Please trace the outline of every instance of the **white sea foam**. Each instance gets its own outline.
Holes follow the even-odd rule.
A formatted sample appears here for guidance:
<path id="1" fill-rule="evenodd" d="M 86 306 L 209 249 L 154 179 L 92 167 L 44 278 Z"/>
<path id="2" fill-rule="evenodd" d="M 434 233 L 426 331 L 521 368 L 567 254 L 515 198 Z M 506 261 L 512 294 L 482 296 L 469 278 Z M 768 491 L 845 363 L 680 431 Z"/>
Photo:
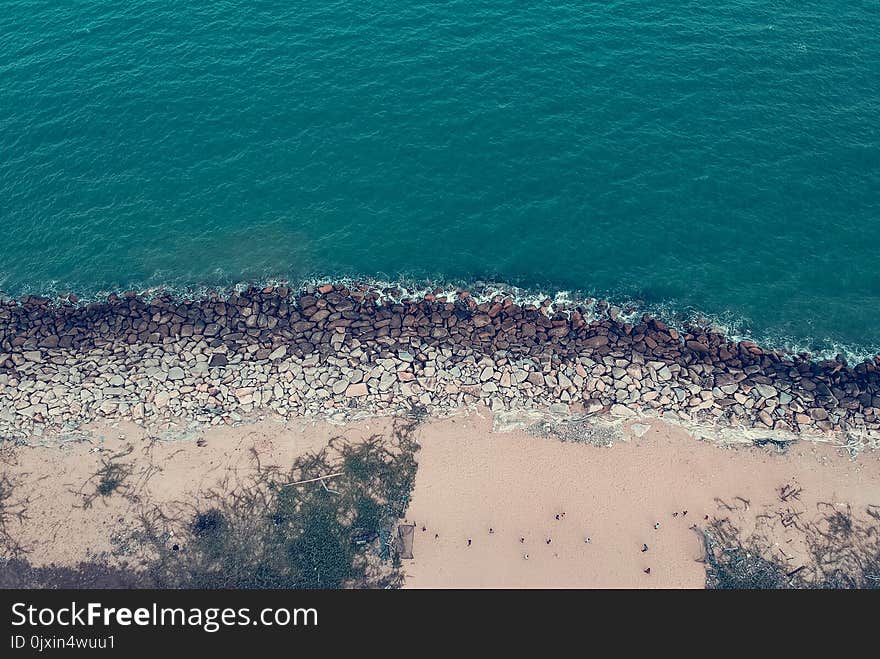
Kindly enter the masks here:
<path id="1" fill-rule="evenodd" d="M 252 287 L 287 286 L 294 292 L 314 288 L 327 283 L 341 284 L 353 289 L 364 287 L 380 294 L 376 303 L 423 299 L 428 293 L 454 302 L 464 290 L 478 305 L 499 298 L 509 298 L 519 305 L 534 305 L 549 316 L 560 314 L 566 316 L 577 309 L 588 322 L 607 317 L 612 310 L 617 320 L 637 324 L 645 314 L 662 320 L 674 329 L 700 328 L 723 335 L 733 342 L 748 340 L 768 349 L 791 355 L 808 354 L 815 360 L 834 359 L 841 354 L 850 365 L 872 360 L 880 354 L 880 346 L 854 346 L 830 338 L 796 337 L 780 333 L 752 333 L 747 320 L 730 315 L 721 316 L 706 313 L 692 307 L 683 307 L 669 302 L 649 303 L 626 296 L 591 297 L 577 291 L 519 287 L 508 283 L 478 280 L 454 283 L 405 278 L 391 280 L 369 277 L 313 275 L 295 280 L 273 277 L 214 286 L 200 285 L 154 285 L 130 289 L 146 300 L 167 296 L 185 300 L 197 300 L 215 294 L 223 298 L 234 292 L 240 293 Z M 26 290 L 22 295 L 39 295 L 67 305 L 65 287 L 53 281 L 51 285 L 41 287 L 42 293 Z M 121 295 L 121 289 L 111 290 L 97 290 L 77 297 L 76 307 L 104 301 L 112 292 Z M 0 290 L 0 300 L 8 299 Z M 598 304 L 600 300 L 605 303 L 602 310 Z M 824 346 L 817 350 L 811 346 Z"/>

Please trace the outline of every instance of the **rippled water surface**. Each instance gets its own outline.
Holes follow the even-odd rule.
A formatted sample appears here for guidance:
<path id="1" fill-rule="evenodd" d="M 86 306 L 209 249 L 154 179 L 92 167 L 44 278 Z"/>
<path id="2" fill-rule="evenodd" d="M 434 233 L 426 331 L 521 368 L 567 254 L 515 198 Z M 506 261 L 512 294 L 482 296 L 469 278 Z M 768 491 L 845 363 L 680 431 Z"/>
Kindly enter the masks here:
<path id="1" fill-rule="evenodd" d="M 880 341 L 880 5 L 865 0 L 696 2 L 691 0 L 525 3 L 503 1 L 409 2 L 90 0 L 6 0 L 0 13 L 0 286 L 7 294 L 226 284 L 254 279 L 344 275 L 421 278 L 460 283 L 486 278 L 549 291 L 570 290 L 642 301 L 671 313 L 698 310 L 756 338 L 793 347 L 877 351 Z"/>

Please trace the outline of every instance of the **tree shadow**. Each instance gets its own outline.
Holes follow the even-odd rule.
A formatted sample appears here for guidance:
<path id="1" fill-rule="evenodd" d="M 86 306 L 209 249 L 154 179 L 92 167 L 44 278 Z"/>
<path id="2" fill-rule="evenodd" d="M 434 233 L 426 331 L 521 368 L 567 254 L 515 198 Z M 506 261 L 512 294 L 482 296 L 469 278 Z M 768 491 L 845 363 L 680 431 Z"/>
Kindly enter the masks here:
<path id="1" fill-rule="evenodd" d="M 388 435 L 374 435 L 363 441 L 352 442 L 338 435 L 321 451 L 299 457 L 288 470 L 262 465 L 255 450 L 251 453 L 257 470 L 253 476 L 231 486 L 228 478 L 195 502 L 180 501 L 162 507 L 138 505 L 132 537 L 124 545 L 137 548 L 133 561 L 113 566 L 101 560 L 70 567 L 33 567 L 23 558 L 7 562 L 2 586 L 10 588 L 78 587 L 247 589 L 384 588 L 401 587 L 403 576 L 394 530 L 408 507 L 417 467 L 415 456 L 418 446 L 413 437 L 418 419 L 397 419 Z M 100 496 L 100 484 L 115 477 L 115 471 L 104 464 L 92 499 Z"/>
<path id="2" fill-rule="evenodd" d="M 855 515 L 848 504 L 845 508 L 824 502 L 819 504 L 816 518 L 808 522 L 799 520 L 787 522 L 786 513 L 780 513 L 780 522 L 786 527 L 794 526 L 802 532 L 808 558 L 794 569 L 784 564 L 772 550 L 773 543 L 765 533 L 756 532 L 747 537 L 727 518 L 715 520 L 699 532 L 703 540 L 708 587 L 722 589 L 880 589 L 880 507 L 868 506 L 863 517 Z M 790 490 L 783 490 L 781 496 Z"/>

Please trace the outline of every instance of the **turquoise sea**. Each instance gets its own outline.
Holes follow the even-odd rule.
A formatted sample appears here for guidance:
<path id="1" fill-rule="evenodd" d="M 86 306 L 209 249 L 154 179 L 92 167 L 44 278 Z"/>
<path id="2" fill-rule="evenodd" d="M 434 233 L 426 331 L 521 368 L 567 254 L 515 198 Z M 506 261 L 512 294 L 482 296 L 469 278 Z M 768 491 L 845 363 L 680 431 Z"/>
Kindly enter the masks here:
<path id="1" fill-rule="evenodd" d="M 880 352 L 880 7 L 876 0 L 641 0 L 521 3 L 498 0 L 392 2 L 313 0 L 4 0 L 0 14 L 0 289 L 7 294 L 74 292 L 81 296 L 132 288 L 217 286 L 264 279 L 348 276 L 461 284 L 489 279 L 551 294 L 562 291 L 636 302 L 674 317 L 697 313 L 726 323 L 731 330 L 780 347 L 872 354 Z"/>

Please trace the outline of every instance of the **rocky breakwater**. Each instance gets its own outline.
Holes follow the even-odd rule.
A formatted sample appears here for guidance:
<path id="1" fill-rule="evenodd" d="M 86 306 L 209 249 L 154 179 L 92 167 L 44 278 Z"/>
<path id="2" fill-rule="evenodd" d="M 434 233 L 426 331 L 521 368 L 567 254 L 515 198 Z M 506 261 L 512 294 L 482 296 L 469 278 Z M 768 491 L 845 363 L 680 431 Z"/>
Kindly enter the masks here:
<path id="1" fill-rule="evenodd" d="M 399 291 L 330 284 L 294 292 L 282 285 L 187 300 L 166 296 L 148 299 L 129 293 L 86 305 L 32 297 L 0 304 L 0 436 L 9 439 L 69 428 L 104 417 L 151 423 L 184 419 L 211 424 L 232 423 L 261 411 L 282 416 L 421 413 L 440 415 L 483 402 L 494 410 L 533 409 L 628 415 L 649 411 L 690 421 L 781 430 L 880 436 L 880 359 L 855 365 L 776 353 L 699 328 L 678 331 L 649 316 L 627 323 L 603 303 L 588 306 L 524 305 L 501 295 L 480 303 L 463 291 L 448 297 L 430 293 L 418 299 L 396 301 Z"/>

